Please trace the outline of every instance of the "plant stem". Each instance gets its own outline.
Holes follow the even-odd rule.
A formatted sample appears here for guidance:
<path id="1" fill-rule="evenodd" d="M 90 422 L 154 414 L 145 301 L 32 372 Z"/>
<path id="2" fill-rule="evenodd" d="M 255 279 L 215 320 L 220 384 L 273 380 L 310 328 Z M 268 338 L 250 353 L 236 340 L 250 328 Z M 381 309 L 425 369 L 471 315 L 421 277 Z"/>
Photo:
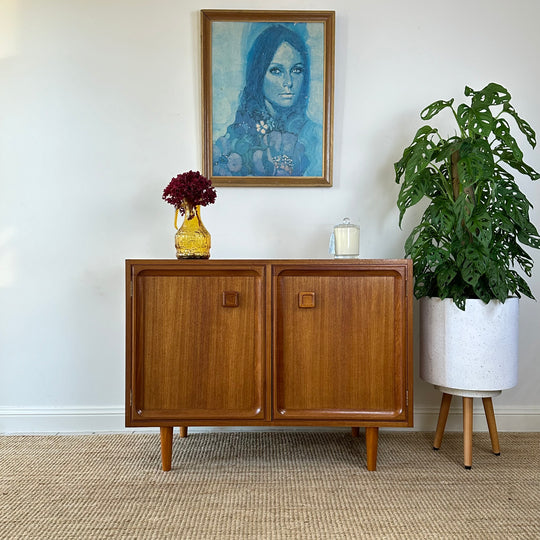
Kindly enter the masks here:
<path id="1" fill-rule="evenodd" d="M 457 201 L 460 191 L 460 183 L 459 178 L 458 171 L 459 151 L 454 151 L 451 156 L 451 175 L 454 201 Z"/>
<path id="2" fill-rule="evenodd" d="M 441 184 L 438 184 L 440 189 L 441 189 L 441 192 L 446 193 L 447 196 L 450 201 L 453 201 L 452 194 L 448 187 L 448 183 L 446 178 L 445 176 L 439 167 L 433 163 L 432 164 L 431 164 L 435 170 L 436 170 L 441 180 Z"/>
<path id="3" fill-rule="evenodd" d="M 458 118 L 457 113 L 453 106 L 449 107 L 451 108 L 452 112 L 460 130 L 462 138 L 466 138 L 466 133 L 462 127 L 460 123 Z"/>

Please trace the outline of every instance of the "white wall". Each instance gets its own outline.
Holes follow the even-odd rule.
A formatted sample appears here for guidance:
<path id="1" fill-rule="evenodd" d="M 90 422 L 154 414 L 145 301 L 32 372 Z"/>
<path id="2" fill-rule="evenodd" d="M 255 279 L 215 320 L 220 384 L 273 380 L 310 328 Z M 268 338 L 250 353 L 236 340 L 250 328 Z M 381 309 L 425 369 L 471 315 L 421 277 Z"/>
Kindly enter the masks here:
<path id="1" fill-rule="evenodd" d="M 162 189 L 176 173 L 201 167 L 199 12 L 200 8 L 265 9 L 269 2 L 224 0 L 191 1 L 171 0 L 0 0 L 0 432 L 122 429 L 124 385 L 124 258 L 174 258 L 172 208 L 161 200 Z M 393 165 L 420 124 L 418 114 L 425 105 L 439 98 L 462 97 L 465 84 L 477 89 L 494 80 L 510 89 L 518 112 L 540 132 L 539 3 L 535 0 L 455 0 L 451 4 L 429 0 L 336 0 L 274 0 L 272 9 L 332 9 L 336 11 L 334 182 L 333 188 L 219 188 L 216 204 L 203 210 L 204 222 L 212 234 L 212 258 L 326 258 L 330 228 L 346 215 L 361 226 L 361 256 L 367 258 L 402 257 L 404 240 L 414 223 L 413 211 L 399 230 Z M 540 304 L 526 299 L 521 304 L 521 361 L 519 385 L 495 400 L 500 429 L 540 429 L 539 323 Z M 417 379 L 414 394 L 418 427 L 432 429 L 440 394 Z M 540 227 L 540 184 L 527 181 L 522 186 L 535 206 L 531 219 Z M 540 298 L 540 253 L 533 252 L 537 266 L 530 286 Z M 525 148 L 526 160 L 540 170 L 540 152 Z"/>

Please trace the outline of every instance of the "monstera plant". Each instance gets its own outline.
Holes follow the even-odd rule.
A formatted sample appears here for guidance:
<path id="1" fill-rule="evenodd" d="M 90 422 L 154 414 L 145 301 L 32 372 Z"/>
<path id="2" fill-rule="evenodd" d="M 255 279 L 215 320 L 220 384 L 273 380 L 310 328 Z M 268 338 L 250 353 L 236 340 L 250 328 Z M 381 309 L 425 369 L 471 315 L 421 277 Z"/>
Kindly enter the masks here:
<path id="1" fill-rule="evenodd" d="M 529 124 L 519 116 L 511 103 L 511 95 L 502 85 L 491 83 L 478 92 L 465 86 L 465 96 L 470 98 L 469 103 L 455 104 L 454 99 L 437 101 L 426 107 L 419 116 L 427 122 L 443 111 L 453 115 L 457 126 L 455 134 L 446 137 L 435 127 L 426 124 L 418 130 L 411 144 L 404 150 L 402 158 L 395 164 L 396 182 L 401 184 L 398 201 L 400 227 L 405 211 L 427 197 L 428 203 L 419 223 L 412 231 L 405 243 L 405 255 L 413 259 L 416 297 L 452 298 L 457 307 L 464 311 L 467 298 L 480 299 L 487 303 L 494 298 L 504 302 L 510 296 L 533 296 L 527 283 L 517 270 L 521 269 L 527 277 L 531 275 L 533 260 L 522 246 L 540 248 L 540 236 L 529 218 L 530 202 L 518 186 L 514 174 L 524 175 L 533 180 L 540 178 L 540 174 L 523 161 L 523 153 L 511 131 L 511 124 L 515 125 L 534 149 L 536 142 L 535 133 Z"/>

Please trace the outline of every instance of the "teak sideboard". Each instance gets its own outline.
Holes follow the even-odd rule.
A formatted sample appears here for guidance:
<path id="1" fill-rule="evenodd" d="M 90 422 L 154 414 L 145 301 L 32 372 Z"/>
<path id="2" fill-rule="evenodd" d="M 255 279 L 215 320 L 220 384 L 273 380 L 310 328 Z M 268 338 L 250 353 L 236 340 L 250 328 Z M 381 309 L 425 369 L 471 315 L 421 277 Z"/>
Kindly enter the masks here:
<path id="1" fill-rule="evenodd" d="M 182 436 L 186 436 L 188 426 L 348 426 L 356 437 L 360 427 L 366 428 L 367 469 L 376 470 L 379 427 L 409 427 L 413 425 L 412 328 L 412 264 L 409 260 L 126 260 L 126 427 L 160 426 L 162 469 L 171 470 L 173 426 L 180 426 Z"/>

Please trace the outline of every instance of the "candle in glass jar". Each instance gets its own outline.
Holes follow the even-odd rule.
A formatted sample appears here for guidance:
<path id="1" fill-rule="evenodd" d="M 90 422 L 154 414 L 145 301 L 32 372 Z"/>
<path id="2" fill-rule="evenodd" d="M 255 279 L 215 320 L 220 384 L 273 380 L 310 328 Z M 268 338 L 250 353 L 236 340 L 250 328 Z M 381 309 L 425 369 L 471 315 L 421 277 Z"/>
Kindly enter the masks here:
<path id="1" fill-rule="evenodd" d="M 359 239 L 360 231 L 358 226 L 350 223 L 349 219 L 345 218 L 342 224 L 339 225 L 334 228 L 335 252 L 335 258 L 354 258 L 359 256 Z"/>

